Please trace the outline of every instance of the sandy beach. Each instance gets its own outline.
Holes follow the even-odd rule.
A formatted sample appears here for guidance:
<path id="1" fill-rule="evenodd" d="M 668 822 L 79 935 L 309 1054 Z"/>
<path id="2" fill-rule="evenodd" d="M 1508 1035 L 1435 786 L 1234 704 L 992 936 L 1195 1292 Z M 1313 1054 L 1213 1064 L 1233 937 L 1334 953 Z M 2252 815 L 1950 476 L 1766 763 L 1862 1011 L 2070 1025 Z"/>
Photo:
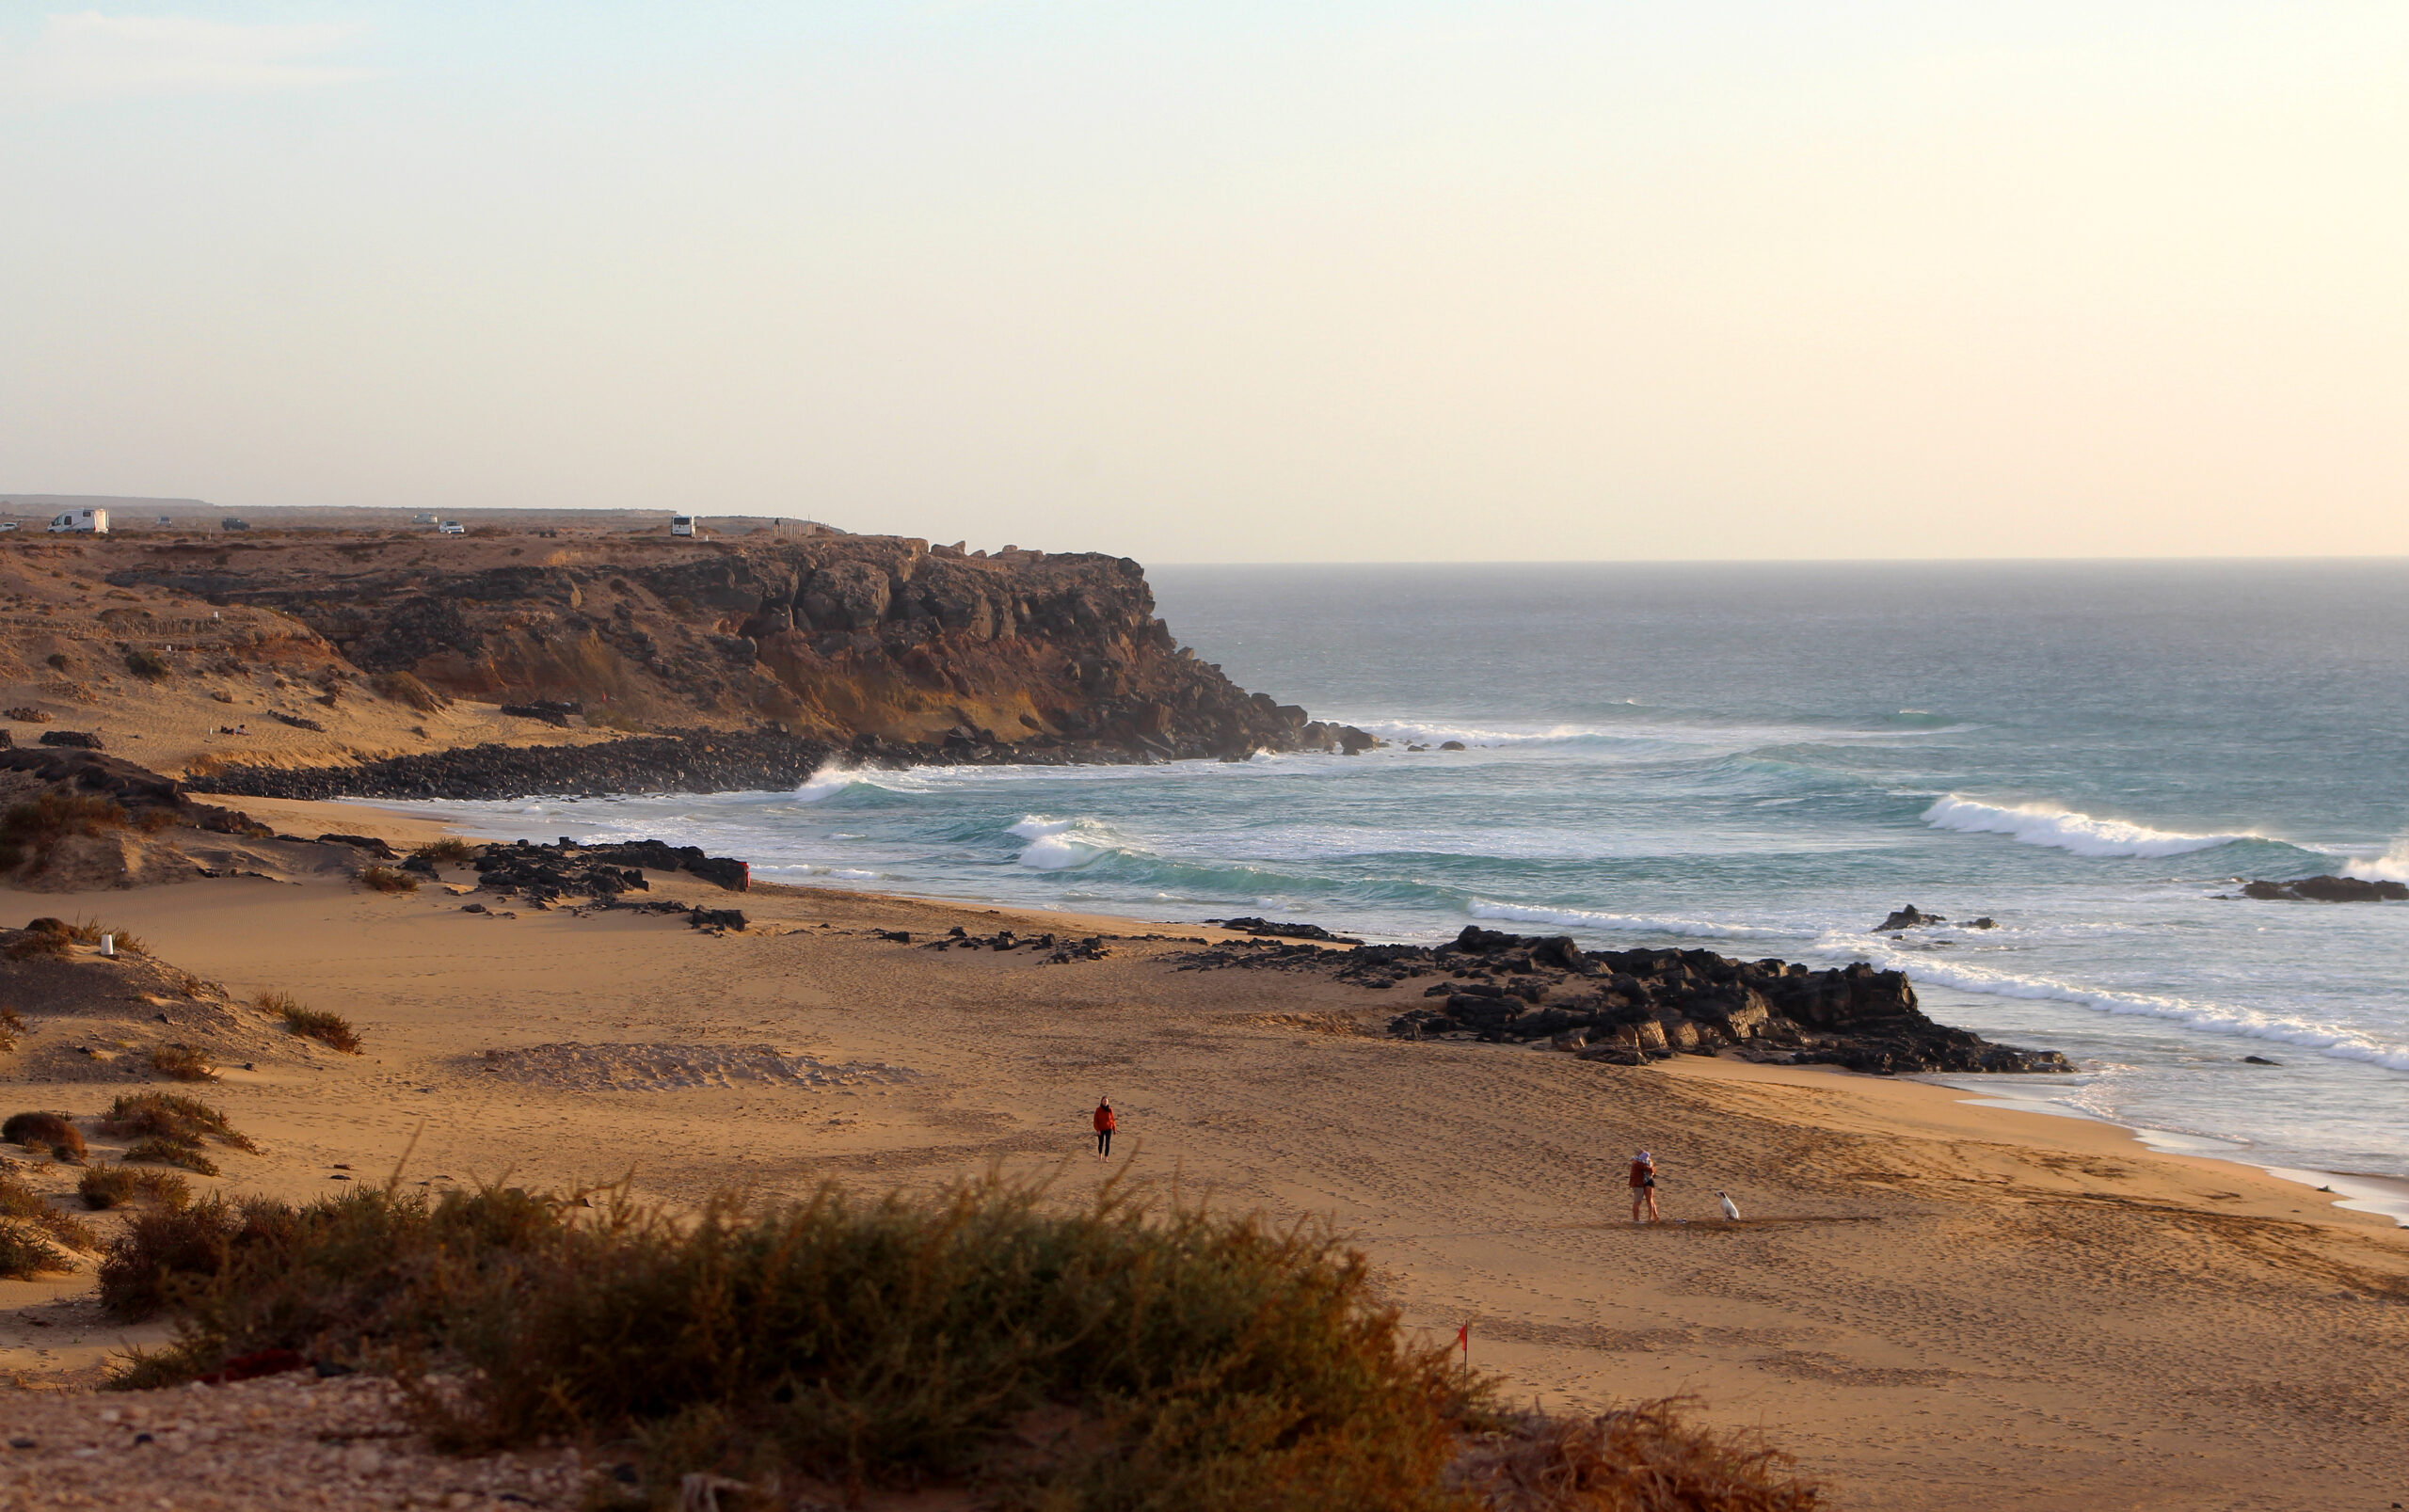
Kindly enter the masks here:
<path id="1" fill-rule="evenodd" d="M 273 989 L 350 1017 L 367 1039 L 358 1058 L 297 1046 L 205 1090 L 263 1146 L 200 1186 L 307 1199 L 347 1180 L 575 1186 L 628 1177 L 645 1198 L 683 1204 L 722 1187 L 795 1194 L 829 1179 L 866 1188 L 932 1186 L 989 1168 L 1048 1176 L 1070 1198 L 1116 1172 L 1289 1218 L 1324 1218 L 1363 1245 L 1404 1315 L 1438 1335 L 1469 1324 L 1473 1363 L 1553 1408 L 1689 1394 L 1710 1422 L 1761 1428 L 1847 1507 L 2384 1507 L 2409 1495 L 2402 1405 L 2409 1321 L 2409 1242 L 2394 1222 L 2238 1164 L 2152 1153 L 2120 1128 L 1999 1108 L 1940 1086 L 1687 1056 L 1636 1070 L 1505 1046 L 1396 1042 L 1380 1033 L 1396 995 L 1261 972 L 1179 971 L 1175 958 L 1214 931 L 761 886 L 739 899 L 689 879 L 654 879 L 655 896 L 744 907 L 748 930 L 713 935 L 673 915 L 466 909 L 460 874 L 413 895 L 240 878 L 95 895 L 23 897 L 21 911 L 101 919 L 139 935 L 153 955 L 246 995 Z M 0 1282 L 0 1374 L 32 1388 L 90 1385 L 112 1351 L 157 1334 L 105 1325 L 91 1303 L 89 1263 L 72 1278 Z M 954 926 L 1109 936 L 1106 960 L 925 947 Z M 6 1071 L 9 1103 L 96 1113 L 122 1079 L 56 1080 L 31 1042 Z M 272 825 L 427 838 L 433 827 L 357 805 L 254 805 Z M 1623 1162 L 1642 1145 L 1658 1160 L 1667 1223 L 1635 1230 L 1628 1220 Z M 1113 1161 L 1093 1155 L 1086 1113 L 1107 1092 L 1123 1112 Z M 35 1456 L 0 1467 L 23 1504 Z M 1722 1220 L 1715 1191 L 1731 1192 L 1744 1218 Z"/>

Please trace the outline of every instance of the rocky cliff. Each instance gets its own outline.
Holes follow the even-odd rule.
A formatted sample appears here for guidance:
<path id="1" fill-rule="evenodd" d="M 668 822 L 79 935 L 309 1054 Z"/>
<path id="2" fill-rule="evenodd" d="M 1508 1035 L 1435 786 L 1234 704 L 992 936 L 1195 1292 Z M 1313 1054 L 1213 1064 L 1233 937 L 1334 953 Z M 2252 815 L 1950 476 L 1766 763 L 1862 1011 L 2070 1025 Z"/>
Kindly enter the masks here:
<path id="1" fill-rule="evenodd" d="M 1036 751 L 1084 745 L 1142 757 L 1240 756 L 1255 749 L 1342 748 L 1369 741 L 1237 686 L 1174 641 L 1135 561 L 1098 555 L 1011 550 L 990 557 L 906 538 L 834 533 L 701 541 L 621 533 L 494 530 L 463 540 L 396 532 L 131 541 L 102 546 L 109 585 L 188 597 L 219 609 L 267 610 L 313 630 L 346 674 L 375 689 L 410 689 L 616 729 L 785 727 L 796 736 L 836 742 Z"/>

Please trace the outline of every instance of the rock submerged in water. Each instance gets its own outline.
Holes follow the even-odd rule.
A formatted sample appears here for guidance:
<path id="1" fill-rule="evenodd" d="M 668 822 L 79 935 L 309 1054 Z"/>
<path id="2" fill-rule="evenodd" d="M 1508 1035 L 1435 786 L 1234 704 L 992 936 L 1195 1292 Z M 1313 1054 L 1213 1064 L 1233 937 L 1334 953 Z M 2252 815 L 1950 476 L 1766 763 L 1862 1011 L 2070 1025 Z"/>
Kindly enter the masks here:
<path id="1" fill-rule="evenodd" d="M 2288 882 L 2255 880 L 2242 886 L 2241 896 L 2252 899 L 2333 902 L 2409 900 L 2409 884 L 2393 881 L 2371 881 L 2331 875 L 2320 875 Z"/>
<path id="2" fill-rule="evenodd" d="M 1941 925 L 1950 922 L 1945 916 L 1924 913 L 1911 904 L 1893 912 L 1873 929 L 1872 932 L 1894 932 L 1912 928 Z M 1961 928 L 1986 930 L 1996 928 L 1996 921 L 1988 916 L 1980 916 L 1961 923 Z"/>
<path id="3" fill-rule="evenodd" d="M 1445 978 L 1424 990 L 1428 1004 L 1396 1015 L 1388 1027 L 1397 1037 L 1527 1043 L 1634 1065 L 1680 1052 L 1710 1054 L 1730 1047 L 1753 1059 L 1790 1064 L 1827 1063 L 1868 1073 L 2070 1072 L 2073 1066 L 2059 1052 L 1998 1045 L 1964 1030 L 1935 1024 L 1921 1012 L 1906 975 L 1860 963 L 1823 971 L 1778 960 L 1738 961 L 1703 950 L 1659 948 L 1586 952 L 1569 936 L 1519 936 L 1469 925 L 1454 942 L 1436 947 L 1379 944 L 1344 950 L 1265 939 L 1212 947 L 1179 957 L 1181 969 L 1261 968 L 1322 972 L 1366 988 L 1390 989 L 1408 979 L 1437 975 Z"/>

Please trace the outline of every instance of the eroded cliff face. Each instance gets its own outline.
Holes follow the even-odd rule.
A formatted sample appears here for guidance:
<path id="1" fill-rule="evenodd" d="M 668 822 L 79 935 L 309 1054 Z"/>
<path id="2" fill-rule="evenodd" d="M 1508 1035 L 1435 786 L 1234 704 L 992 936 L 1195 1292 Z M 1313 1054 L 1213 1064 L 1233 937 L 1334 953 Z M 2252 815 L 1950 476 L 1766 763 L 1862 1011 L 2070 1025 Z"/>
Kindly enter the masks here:
<path id="1" fill-rule="evenodd" d="M 1044 749 L 1065 744 L 1101 745 L 1156 756 L 1240 756 L 1256 749 L 1339 748 L 1362 739 L 1241 689 L 1174 642 L 1137 563 L 1110 556 L 1018 551 L 981 557 L 907 538 L 822 533 L 806 538 L 699 541 L 595 535 L 580 539 L 499 532 L 467 541 L 406 534 L 195 541 L 114 548 L 109 583 L 191 595 L 214 605 L 269 609 L 301 621 L 362 675 L 408 673 L 442 695 L 508 705 L 581 705 L 586 722 L 627 728 L 787 726 L 797 734 L 874 748 L 885 742 Z"/>

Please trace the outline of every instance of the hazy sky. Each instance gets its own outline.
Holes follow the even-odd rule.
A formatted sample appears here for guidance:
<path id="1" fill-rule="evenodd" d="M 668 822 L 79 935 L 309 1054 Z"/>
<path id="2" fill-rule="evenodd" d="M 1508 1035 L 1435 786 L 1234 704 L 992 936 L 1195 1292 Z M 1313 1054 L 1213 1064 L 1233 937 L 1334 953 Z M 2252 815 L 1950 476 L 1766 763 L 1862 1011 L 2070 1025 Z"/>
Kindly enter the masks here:
<path id="1" fill-rule="evenodd" d="M 1589 4 L 1018 0 L 824 4 L 304 3 L 68 11 L 0 1 L 0 489 L 200 496 L 219 504 L 629 505 L 807 516 L 863 530 L 1188 561 L 2409 553 L 2409 4 L 2393 3 Z"/>

